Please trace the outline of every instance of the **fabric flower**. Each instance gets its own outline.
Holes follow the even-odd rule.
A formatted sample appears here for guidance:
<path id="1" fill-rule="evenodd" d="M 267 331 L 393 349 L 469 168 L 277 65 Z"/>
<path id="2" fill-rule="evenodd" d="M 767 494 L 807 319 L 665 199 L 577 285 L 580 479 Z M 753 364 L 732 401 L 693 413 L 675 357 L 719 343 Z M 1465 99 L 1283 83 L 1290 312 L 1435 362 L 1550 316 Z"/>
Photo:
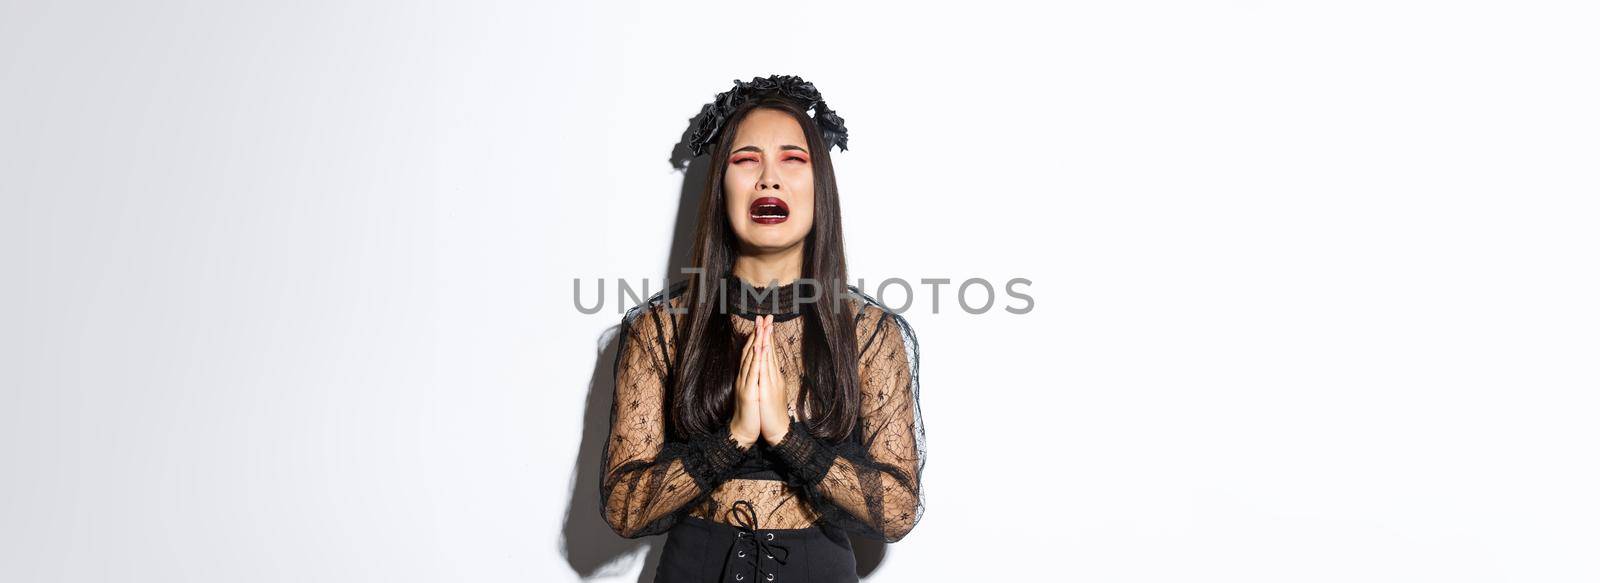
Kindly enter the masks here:
<path id="1" fill-rule="evenodd" d="M 735 79 L 733 88 L 716 95 L 712 102 L 703 106 L 687 142 L 688 149 L 691 154 L 697 156 L 709 153 L 733 111 L 748 100 L 774 95 L 792 102 L 805 111 L 815 111 L 813 117 L 822 131 L 825 147 L 838 146 L 841 151 L 846 150 L 847 131 L 843 119 L 827 106 L 814 86 L 800 77 L 791 75 L 776 75 L 769 77 L 757 77 L 747 82 Z"/>

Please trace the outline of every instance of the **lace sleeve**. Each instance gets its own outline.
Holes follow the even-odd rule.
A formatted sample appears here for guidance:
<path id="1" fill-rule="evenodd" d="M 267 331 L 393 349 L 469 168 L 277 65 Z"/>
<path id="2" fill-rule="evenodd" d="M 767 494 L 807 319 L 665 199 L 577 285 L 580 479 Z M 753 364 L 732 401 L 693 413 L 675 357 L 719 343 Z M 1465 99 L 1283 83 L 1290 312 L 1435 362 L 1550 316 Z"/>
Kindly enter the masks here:
<path id="1" fill-rule="evenodd" d="M 857 320 L 857 337 L 861 348 L 860 373 L 861 407 L 859 428 L 860 444 L 850 439 L 834 445 L 815 438 L 802 421 L 792 420 L 789 433 L 774 448 L 826 521 L 870 537 L 894 543 L 904 537 L 921 518 L 925 501 L 920 483 L 926 448 L 919 403 L 917 374 L 918 348 L 913 331 L 903 318 L 871 300 Z"/>
<path id="2" fill-rule="evenodd" d="M 671 323 L 662 306 L 646 306 L 632 308 L 623 320 L 615 368 L 616 387 L 610 420 L 610 432 L 604 448 L 601 493 L 602 512 L 609 525 L 622 537 L 633 538 L 664 532 L 677 522 L 690 503 L 707 494 L 726 479 L 750 450 L 739 448 L 725 426 L 720 433 L 695 439 L 674 441 L 668 439 L 666 398 L 672 352 Z"/>

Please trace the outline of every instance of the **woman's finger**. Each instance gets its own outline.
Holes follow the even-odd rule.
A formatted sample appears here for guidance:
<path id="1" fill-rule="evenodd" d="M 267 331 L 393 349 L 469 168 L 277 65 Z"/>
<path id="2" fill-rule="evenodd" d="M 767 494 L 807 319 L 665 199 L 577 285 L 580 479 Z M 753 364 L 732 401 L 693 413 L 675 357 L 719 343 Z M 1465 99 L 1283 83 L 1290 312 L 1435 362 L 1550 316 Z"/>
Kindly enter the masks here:
<path id="1" fill-rule="evenodd" d="M 757 353 L 753 356 L 752 369 L 753 379 L 752 384 L 755 385 L 758 393 L 764 392 L 761 385 L 763 381 L 762 370 L 764 366 L 764 362 L 760 354 L 764 347 L 758 347 Z"/>
<path id="2" fill-rule="evenodd" d="M 766 392 L 766 383 L 768 383 L 768 378 L 766 378 L 766 365 L 768 365 L 768 360 L 766 360 L 766 352 L 771 352 L 771 334 L 770 329 L 764 323 L 762 326 L 762 349 L 755 355 L 755 359 L 760 360 L 761 364 L 755 369 L 762 375 L 762 392 Z M 766 317 L 762 315 L 762 322 L 766 322 Z"/>
<path id="3" fill-rule="evenodd" d="M 741 359 L 742 360 L 746 359 L 756 352 L 756 348 L 758 341 L 758 336 L 753 332 L 746 337 L 746 341 L 742 350 Z"/>
<path id="4" fill-rule="evenodd" d="M 769 316 L 765 316 L 766 324 L 762 328 L 762 354 L 757 354 L 757 358 L 768 352 L 773 351 L 773 317 Z"/>
<path id="5" fill-rule="evenodd" d="M 748 392 L 748 385 L 752 384 L 754 369 L 758 352 L 756 348 L 759 340 L 758 334 L 752 331 L 745 344 L 736 383 L 736 390 L 742 393 Z"/>
<path id="6" fill-rule="evenodd" d="M 755 322 L 758 339 L 757 352 L 757 358 L 767 348 L 767 329 L 765 325 L 765 318 L 762 316 L 758 316 Z"/>
<path id="7" fill-rule="evenodd" d="M 768 379 L 772 387 L 772 395 L 782 402 L 785 396 L 781 383 L 779 383 L 780 377 L 776 356 L 776 350 L 768 350 L 766 354 Z"/>

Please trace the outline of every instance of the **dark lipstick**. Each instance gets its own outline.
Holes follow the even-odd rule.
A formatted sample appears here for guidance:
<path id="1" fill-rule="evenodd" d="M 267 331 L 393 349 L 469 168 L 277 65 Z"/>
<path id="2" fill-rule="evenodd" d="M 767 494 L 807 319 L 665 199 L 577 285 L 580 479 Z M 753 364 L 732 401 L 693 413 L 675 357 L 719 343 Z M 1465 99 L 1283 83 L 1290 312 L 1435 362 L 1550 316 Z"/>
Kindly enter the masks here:
<path id="1" fill-rule="evenodd" d="M 761 197 L 756 199 L 751 203 L 750 210 L 751 219 L 758 224 L 777 224 L 786 221 L 789 215 L 789 209 L 786 203 L 777 197 Z"/>

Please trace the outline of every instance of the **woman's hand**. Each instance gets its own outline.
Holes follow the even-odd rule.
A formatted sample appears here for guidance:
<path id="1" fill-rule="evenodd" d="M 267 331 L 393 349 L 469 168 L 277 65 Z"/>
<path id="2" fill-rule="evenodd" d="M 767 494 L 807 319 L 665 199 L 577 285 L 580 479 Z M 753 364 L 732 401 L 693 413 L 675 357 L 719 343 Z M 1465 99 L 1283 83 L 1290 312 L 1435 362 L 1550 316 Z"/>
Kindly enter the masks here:
<path id="1" fill-rule="evenodd" d="M 762 338 L 759 324 L 756 330 L 750 334 L 743 349 L 740 368 L 735 385 L 735 411 L 729 426 L 730 433 L 742 449 L 749 449 L 762 435 L 761 393 L 759 383 L 759 369 L 761 361 L 758 357 Z"/>
<path id="2" fill-rule="evenodd" d="M 769 315 L 756 319 L 761 341 L 758 346 L 758 369 L 760 404 L 760 436 L 770 444 L 776 445 L 786 436 L 789 429 L 790 419 L 788 415 L 788 392 L 784 379 L 779 370 L 772 339 L 773 317 Z"/>

